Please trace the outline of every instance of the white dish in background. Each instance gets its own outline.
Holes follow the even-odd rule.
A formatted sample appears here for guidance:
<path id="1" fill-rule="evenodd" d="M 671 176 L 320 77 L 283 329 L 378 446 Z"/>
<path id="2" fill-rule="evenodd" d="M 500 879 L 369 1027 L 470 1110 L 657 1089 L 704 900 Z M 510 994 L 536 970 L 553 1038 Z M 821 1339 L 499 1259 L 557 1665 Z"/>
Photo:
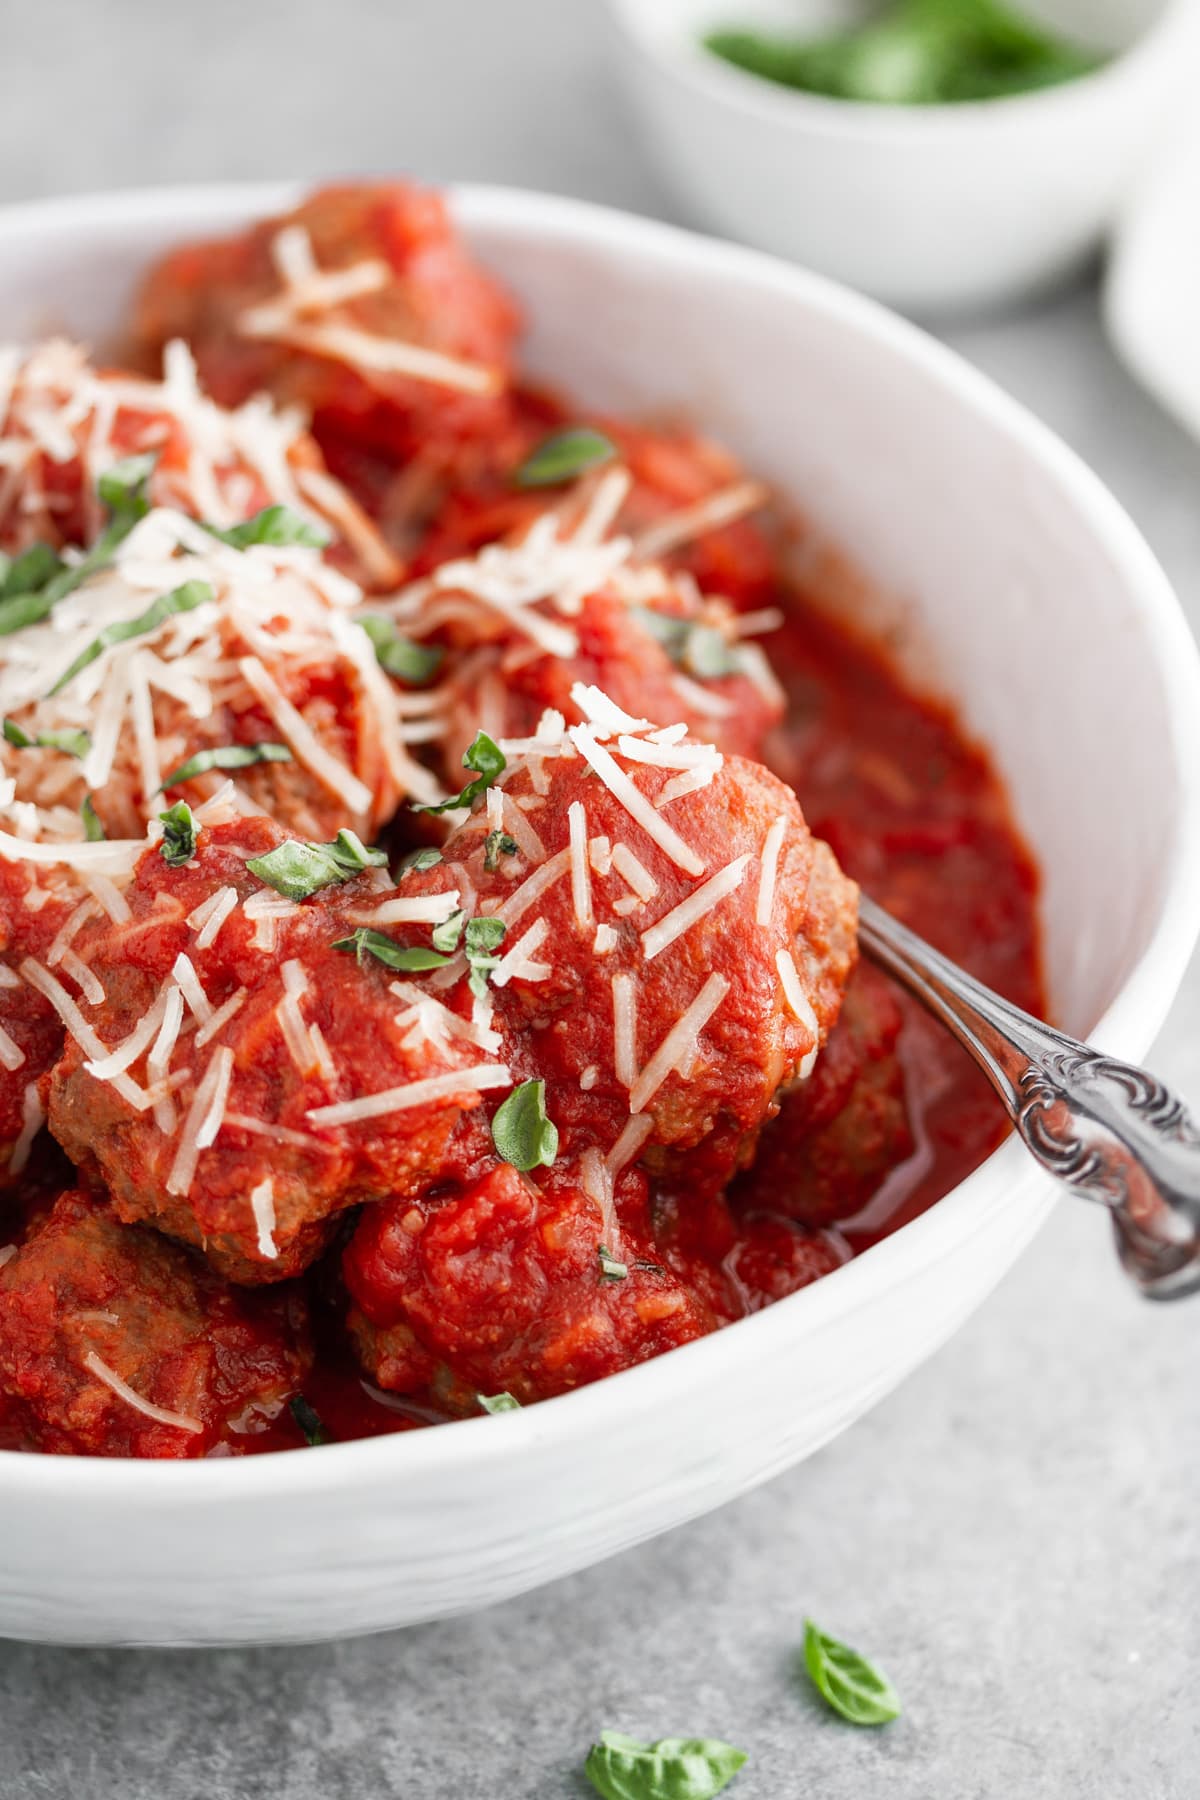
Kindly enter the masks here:
<path id="1" fill-rule="evenodd" d="M 1028 10 L 1089 44 L 1124 52 L 1096 74 L 1040 92 L 978 103 L 914 107 L 852 103 L 789 90 L 726 64 L 699 44 L 703 31 L 725 25 L 813 33 L 864 14 L 851 0 L 608 0 L 630 88 L 653 151 L 697 222 L 841 279 L 890 303 L 924 315 L 992 306 L 1065 278 L 1093 254 L 1164 125 L 1200 77 L 1200 0 L 1026 0 Z"/>
<path id="2" fill-rule="evenodd" d="M 683 407 L 856 556 L 880 585 L 879 617 L 898 625 L 908 668 L 960 703 L 972 730 L 993 749 L 1045 874 L 1046 947 L 1054 1004 L 1063 1024 L 1127 1058 L 1143 1057 L 1170 1003 L 1200 922 L 1200 664 L 1178 607 L 1153 556 L 1110 494 L 1056 438 L 959 358 L 865 300 L 757 254 L 579 203 L 498 190 L 462 189 L 454 210 L 476 249 L 517 291 L 530 313 L 529 367 L 616 411 Z M 589 1564 L 729 1500 L 807 1456 L 865 1412 L 958 1327 L 1019 1255 L 1051 1205 L 1051 1184 L 1011 1140 L 927 1214 L 814 1286 L 725 1331 L 581 1391 L 524 1410 L 413 1434 L 239 1460 L 157 1464 L 0 1453 L 0 1633 L 62 1642 L 303 1640 L 386 1628 L 481 1606 Z M 280 209 L 291 194 L 276 187 L 146 192 L 14 208 L 0 213 L 0 337 L 56 322 L 101 339 L 116 326 L 141 269 L 167 245 Z"/>
<path id="3" fill-rule="evenodd" d="M 1115 234 L 1104 290 L 1105 319 L 1113 344 L 1131 372 L 1188 429 L 1200 439 L 1200 133 L 1193 127 L 1169 146 L 1131 198 Z"/>

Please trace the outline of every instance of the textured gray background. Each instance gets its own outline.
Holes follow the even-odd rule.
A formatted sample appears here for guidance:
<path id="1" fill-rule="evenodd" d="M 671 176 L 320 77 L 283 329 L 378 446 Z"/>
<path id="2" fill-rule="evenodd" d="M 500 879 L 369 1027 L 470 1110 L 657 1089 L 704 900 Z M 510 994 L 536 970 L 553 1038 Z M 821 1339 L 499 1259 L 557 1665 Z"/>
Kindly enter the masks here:
<path id="1" fill-rule="evenodd" d="M 0 1644 L 0 1794 L 51 1800 L 385 1800 L 551 1800 L 584 1792 L 576 1772 L 591 1736 L 604 1724 L 645 1735 L 708 1730 L 753 1752 L 735 1793 L 834 1800 L 1091 1800 L 1189 1800 L 1200 1791 L 1200 1415 L 1196 1369 L 1200 1308 L 1151 1312 L 1122 1289 L 1100 1220 L 1066 1204 L 995 1298 L 951 1346 L 850 1434 L 790 1475 L 721 1513 L 589 1573 L 479 1616 L 378 1639 L 303 1650 L 206 1653 L 74 1652 Z M 227 0 L 156 6 L 136 0 L 0 0 L 5 72 L 0 118 L 0 199 L 174 180 L 395 169 L 552 188 L 671 218 L 674 205 L 648 170 L 607 66 L 601 20 L 588 0 L 341 0 L 337 7 Z M 1095 465 L 1140 523 L 1200 623 L 1200 453 L 1129 384 L 1105 350 L 1093 293 L 1081 290 L 1014 319 L 952 331 L 950 340 L 1042 415 Z M 908 1703 L 905 1719 L 884 1734 L 856 1733 L 819 1712 L 793 1671 L 806 1610 L 884 1660 Z M 1200 1100 L 1200 970 L 1195 969 L 1153 1060 Z"/>

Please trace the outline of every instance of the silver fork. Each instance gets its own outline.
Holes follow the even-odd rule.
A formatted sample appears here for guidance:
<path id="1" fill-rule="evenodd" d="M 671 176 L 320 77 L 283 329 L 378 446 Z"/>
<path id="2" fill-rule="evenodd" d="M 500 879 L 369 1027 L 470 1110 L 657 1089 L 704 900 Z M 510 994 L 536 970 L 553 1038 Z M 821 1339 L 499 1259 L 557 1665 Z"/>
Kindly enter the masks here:
<path id="1" fill-rule="evenodd" d="M 991 991 L 862 894 L 858 937 L 864 950 L 952 1031 L 987 1075 L 1034 1159 L 1078 1194 L 1110 1209 L 1122 1266 L 1143 1294 L 1154 1299 L 1175 1299 L 1200 1289 L 1200 1131 L 1180 1099 L 1148 1072 L 1105 1055 L 1035 1019 Z"/>

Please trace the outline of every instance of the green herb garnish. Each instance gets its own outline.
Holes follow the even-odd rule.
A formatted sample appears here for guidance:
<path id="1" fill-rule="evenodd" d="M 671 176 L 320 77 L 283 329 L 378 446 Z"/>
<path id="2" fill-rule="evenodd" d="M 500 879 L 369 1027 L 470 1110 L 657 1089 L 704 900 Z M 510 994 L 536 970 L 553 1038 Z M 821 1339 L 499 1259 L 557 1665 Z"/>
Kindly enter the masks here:
<path id="1" fill-rule="evenodd" d="M 300 901 L 327 886 L 344 883 L 371 867 L 385 866 L 387 860 L 384 851 L 366 848 L 354 832 L 342 829 L 331 843 L 321 844 L 298 840 L 288 840 L 262 856 L 248 859 L 246 865 L 253 874 L 290 900 Z"/>
<path id="2" fill-rule="evenodd" d="M 446 953 L 452 953 L 457 950 L 466 920 L 465 914 L 461 909 L 453 912 L 444 920 L 432 928 L 431 939 L 434 949 Z"/>
<path id="3" fill-rule="evenodd" d="M 330 1443 L 334 1440 L 318 1414 L 303 1395 L 297 1394 L 289 1400 L 289 1409 L 294 1421 L 310 1447 L 314 1447 Z"/>
<path id="4" fill-rule="evenodd" d="M 476 1399 L 478 1404 L 485 1413 L 496 1414 L 516 1410 L 521 1410 L 521 1403 L 507 1391 L 494 1395 L 477 1394 Z"/>
<path id="5" fill-rule="evenodd" d="M 917 105 L 982 100 L 1035 90 L 1090 74 L 1108 59 L 1059 37 L 1002 0 L 896 0 L 860 27 L 812 39 L 743 30 L 716 30 L 702 40 L 710 51 L 748 72 L 782 85 L 839 99 L 880 104 Z"/>
<path id="6" fill-rule="evenodd" d="M 158 816 L 164 827 L 164 834 L 160 844 L 160 855 L 169 866 L 178 867 L 187 863 L 195 855 L 197 839 L 197 828 L 192 810 L 186 802 L 181 801 Z"/>
<path id="7" fill-rule="evenodd" d="M 661 644 L 674 664 L 697 679 L 714 679 L 739 672 L 742 666 L 736 645 L 732 645 L 718 629 L 711 625 L 642 607 L 633 607 L 632 611 L 647 632 Z"/>
<path id="8" fill-rule="evenodd" d="M 856 1651 L 821 1631 L 811 1619 L 806 1619 L 803 1655 L 805 1666 L 815 1686 L 831 1707 L 850 1723 L 860 1726 L 877 1726 L 895 1719 L 901 1712 L 901 1701 L 886 1676 Z"/>
<path id="9" fill-rule="evenodd" d="M 31 735 L 12 719 L 4 718 L 0 726 L 4 738 L 16 748 L 44 748 L 56 750 L 81 758 L 87 755 L 91 746 L 91 739 L 85 731 L 68 729 L 44 731 Z"/>
<path id="10" fill-rule="evenodd" d="M 89 793 L 84 798 L 80 807 L 80 813 L 84 829 L 85 841 L 90 842 L 104 841 L 106 837 L 105 829 L 95 809 L 92 797 Z"/>
<path id="11" fill-rule="evenodd" d="M 264 742 L 251 745 L 233 745 L 216 747 L 199 751 L 164 777 L 161 787 L 165 790 L 216 769 L 223 771 L 242 768 L 265 762 L 286 762 L 294 760 L 292 751 L 283 744 Z"/>
<path id="12" fill-rule="evenodd" d="M 65 567 L 59 555 L 45 543 L 38 543 L 14 559 L 0 553 L 0 600 L 37 592 Z"/>
<path id="13" fill-rule="evenodd" d="M 156 460 L 156 454 L 130 457 L 114 465 L 98 480 L 98 494 L 109 510 L 109 522 L 88 552 L 71 567 L 44 545 L 36 546 L 8 568 L 0 598 L 0 635 L 8 635 L 48 616 L 55 605 L 96 571 L 108 565 L 117 547 L 150 509 L 149 482 Z"/>
<path id="14" fill-rule="evenodd" d="M 143 614 L 131 620 L 118 621 L 104 628 L 80 654 L 52 686 L 47 697 L 54 696 L 108 649 L 126 640 L 152 632 L 172 616 L 188 612 L 214 600 L 214 591 L 209 583 L 197 580 L 190 580 L 158 598 Z"/>
<path id="15" fill-rule="evenodd" d="M 515 840 L 501 829 L 497 829 L 488 833 L 484 845 L 484 867 L 486 872 L 495 872 L 498 868 L 500 856 L 512 856 L 518 854 L 519 848 Z"/>
<path id="16" fill-rule="evenodd" d="M 552 1166 L 558 1152 L 559 1132 L 545 1112 L 545 1081 L 529 1079 L 516 1087 L 496 1111 L 491 1126 L 494 1147 L 502 1159 L 519 1170 L 527 1172 L 539 1166 Z"/>
<path id="17" fill-rule="evenodd" d="M 614 459 L 618 453 L 616 446 L 603 433 L 588 427 L 574 427 L 559 431 L 546 438 L 516 470 L 513 479 L 516 486 L 525 490 L 560 484 L 574 479 L 591 469 Z"/>
<path id="18" fill-rule="evenodd" d="M 492 785 L 506 767 L 506 759 L 496 743 L 487 733 L 480 731 L 462 758 L 463 767 L 476 772 L 476 778 L 466 784 L 458 795 L 438 803 L 414 806 L 415 811 L 437 814 L 468 807 Z"/>
<path id="19" fill-rule="evenodd" d="M 648 1744 L 618 1732 L 603 1731 L 599 1742 L 591 1747 L 585 1766 L 586 1777 L 603 1800 L 710 1800 L 723 1791 L 746 1762 L 746 1753 L 720 1740 L 708 1738 L 667 1738 Z"/>
<path id="20" fill-rule="evenodd" d="M 603 1285 L 623 1281 L 627 1278 L 629 1271 L 628 1265 L 616 1257 L 603 1245 L 599 1245 L 597 1251 L 600 1270 L 600 1280 Z"/>
<path id="21" fill-rule="evenodd" d="M 422 946 L 401 947 L 384 934 L 371 928 L 359 928 L 349 937 L 334 941 L 331 947 L 336 950 L 354 954 L 361 967 L 368 955 L 390 968 L 404 972 L 421 972 L 443 967 L 450 960 L 448 956 Z"/>
<path id="22" fill-rule="evenodd" d="M 465 927 L 465 953 L 469 968 L 468 985 L 473 995 L 480 999 L 484 998 L 491 973 L 498 965 L 500 959 L 493 954 L 503 940 L 506 933 L 505 923 L 494 915 L 472 918 Z"/>
<path id="23" fill-rule="evenodd" d="M 220 528 L 206 522 L 204 528 L 214 536 L 232 547 L 243 550 L 255 545 L 289 546 L 300 545 L 323 549 L 331 542 L 331 534 L 327 528 L 302 517 L 286 505 L 274 504 L 263 509 L 249 520 L 229 528 Z"/>
<path id="24" fill-rule="evenodd" d="M 357 621 L 371 641 L 379 664 L 389 674 L 412 686 L 420 687 L 429 684 L 444 661 L 445 652 L 441 647 L 419 644 L 403 636 L 390 618 L 379 615 L 362 615 Z"/>
<path id="25" fill-rule="evenodd" d="M 406 853 L 399 861 L 396 872 L 397 881 L 410 872 L 422 872 L 435 866 L 443 860 L 441 851 L 432 847 L 424 847 Z"/>

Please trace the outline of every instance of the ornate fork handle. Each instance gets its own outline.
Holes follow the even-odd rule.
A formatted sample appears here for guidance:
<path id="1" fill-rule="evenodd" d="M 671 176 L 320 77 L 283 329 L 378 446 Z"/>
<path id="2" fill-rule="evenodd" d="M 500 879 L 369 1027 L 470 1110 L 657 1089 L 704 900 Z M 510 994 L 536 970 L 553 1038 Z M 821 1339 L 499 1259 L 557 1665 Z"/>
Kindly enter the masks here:
<path id="1" fill-rule="evenodd" d="M 1149 1297 L 1167 1300 L 1200 1289 L 1200 1131 L 1181 1101 L 1149 1073 L 1106 1056 L 1034 1019 L 972 978 L 863 895 L 861 899 L 860 942 L 867 953 L 922 1001 L 960 1040 L 991 1080 L 1029 1150 L 1040 1164 L 1082 1196 L 1105 1205 L 1112 1215 L 1120 1258 L 1131 1279 Z"/>

